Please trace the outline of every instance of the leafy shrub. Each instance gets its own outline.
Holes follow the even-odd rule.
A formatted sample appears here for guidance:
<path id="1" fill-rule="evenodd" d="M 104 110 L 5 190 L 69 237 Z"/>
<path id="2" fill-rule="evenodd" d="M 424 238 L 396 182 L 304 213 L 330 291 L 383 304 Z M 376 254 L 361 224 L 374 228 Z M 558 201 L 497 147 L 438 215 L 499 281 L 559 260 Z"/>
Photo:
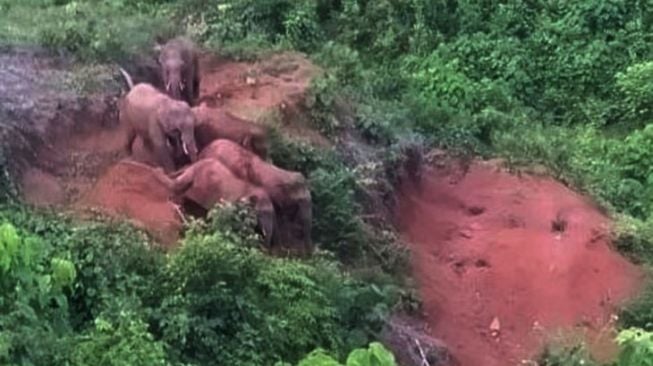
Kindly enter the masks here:
<path id="1" fill-rule="evenodd" d="M 76 275 L 75 267 L 72 262 L 55 254 L 52 247 L 36 237 L 19 233 L 12 224 L 5 222 L 0 227 L 0 314 L 0 361 L 4 364 L 17 362 L 28 364 L 53 364 L 58 358 L 59 352 L 67 348 L 66 337 L 70 330 L 67 324 L 59 321 L 66 318 L 68 310 L 68 301 L 63 291 L 74 282 Z"/>
<path id="2" fill-rule="evenodd" d="M 311 121 L 316 129 L 328 137 L 336 137 L 337 134 L 343 127 L 333 113 L 335 99 L 338 82 L 333 75 L 327 75 L 313 79 L 305 98 L 304 102 L 309 111 Z"/>
<path id="3" fill-rule="evenodd" d="M 409 92 L 418 95 L 426 101 L 454 109 L 469 110 L 473 109 L 475 103 L 474 96 L 477 85 L 462 72 L 460 70 L 460 62 L 458 59 L 448 60 L 441 58 L 436 52 L 427 58 L 414 56 L 408 56 L 403 60 L 401 71 L 404 76 L 408 81 L 412 90 Z"/>
<path id="4" fill-rule="evenodd" d="M 86 334 L 79 336 L 71 358 L 74 365 L 85 366 L 117 366 L 138 365 L 167 366 L 173 364 L 168 361 L 163 343 L 154 340 L 153 336 L 148 332 L 146 323 L 129 313 L 122 313 L 117 325 L 103 318 L 95 319 L 95 328 Z"/>
<path id="5" fill-rule="evenodd" d="M 345 365 L 338 362 L 322 349 L 314 350 L 298 363 L 298 366 L 396 366 L 394 355 L 381 344 L 377 342 L 369 343 L 368 349 L 362 348 L 356 349 L 351 352 L 347 358 Z M 274 366 L 292 366 L 289 364 L 284 364 L 280 363 Z"/>
<path id="6" fill-rule="evenodd" d="M 383 144 L 390 144 L 395 142 L 401 131 L 405 129 L 408 124 L 409 117 L 408 112 L 402 104 L 397 102 L 386 102 L 378 100 L 374 100 L 360 105 L 357 112 L 356 127 L 362 132 L 364 137 L 373 142 Z"/>
<path id="7" fill-rule="evenodd" d="M 617 337 L 617 341 L 620 346 L 620 350 L 618 362 L 619 366 L 637 366 L 650 364 L 653 357 L 653 333 L 645 331 L 641 329 L 634 328 L 631 328 L 620 331 Z"/>
<path id="8" fill-rule="evenodd" d="M 321 346 L 340 354 L 348 348 L 349 332 L 359 332 L 367 320 L 360 317 L 356 319 L 345 317 L 366 287 L 340 274 L 335 267 L 319 261 L 311 265 L 289 260 L 270 258 L 255 250 L 243 246 L 233 238 L 229 238 L 220 232 L 203 233 L 195 232 L 187 238 L 183 247 L 170 260 L 165 272 L 162 291 L 166 294 L 155 317 L 164 339 L 175 350 L 182 361 L 211 365 L 269 364 L 281 360 L 296 360 L 311 349 Z"/>
<path id="9" fill-rule="evenodd" d="M 118 2 L 107 2 L 93 3 L 86 1 L 72 1 L 52 11 L 52 18 L 40 28 L 39 38 L 42 44 L 53 49 L 63 49 L 70 52 L 84 60 L 118 60 L 142 53 L 142 49 L 150 49 L 156 35 L 165 35 L 172 34 L 175 30 L 171 28 L 170 23 L 152 13 L 144 11 L 135 11 Z"/>
<path id="10" fill-rule="evenodd" d="M 313 171 L 310 176 L 310 184 L 312 192 L 313 212 L 314 219 L 313 230 L 313 236 L 322 247 L 336 253 L 341 260 L 356 259 L 361 255 L 363 233 L 357 215 L 359 211 L 354 198 L 354 190 L 355 180 L 352 172 L 345 168 L 334 171 L 319 169 Z"/>
<path id="11" fill-rule="evenodd" d="M 295 48 L 302 51 L 311 51 L 318 43 L 322 37 L 318 23 L 316 8 L 317 3 L 304 1 L 301 5 L 293 8 L 286 14 L 283 23 L 285 35 L 285 39 Z"/>
<path id="12" fill-rule="evenodd" d="M 363 78 L 366 69 L 363 67 L 361 57 L 358 51 L 347 46 L 333 41 L 327 41 L 321 48 L 315 58 L 320 64 L 327 65 L 330 71 L 342 85 L 349 85 L 360 82 Z"/>
<path id="13" fill-rule="evenodd" d="M 217 231 L 222 232 L 225 236 L 240 240 L 247 247 L 255 248 L 259 246 L 262 241 L 261 237 L 255 230 L 257 223 L 256 214 L 252 206 L 243 202 L 233 203 L 225 202 L 217 205 L 208 213 L 207 220 L 195 223 L 200 226 L 199 230 L 206 232 L 212 232 Z"/>
<path id="14" fill-rule="evenodd" d="M 72 259 L 79 269 L 78 279 L 75 283 L 70 295 L 74 324 L 81 326 L 96 319 L 101 315 L 118 318 L 122 309 L 136 309 L 156 301 L 160 295 L 156 293 L 154 284 L 164 266 L 163 255 L 155 249 L 150 248 L 151 244 L 143 233 L 125 224 L 114 223 L 114 225 L 94 224 L 79 226 L 59 238 L 71 253 Z"/>
<path id="15" fill-rule="evenodd" d="M 212 210 L 208 223 L 191 225 L 183 248 L 166 256 L 151 248 L 145 234 L 126 225 L 87 223 L 75 223 L 61 216 L 41 213 L 18 207 L 14 210 L 0 209 L 0 219 L 12 218 L 21 232 L 30 233 L 25 239 L 8 225 L 0 229 L 0 270 L 8 271 L 1 277 L 3 314 L 0 318 L 0 359 L 9 362 L 28 361 L 37 364 L 157 364 L 166 365 L 193 362 L 201 364 L 266 365 L 281 360 L 295 361 L 312 349 L 322 347 L 341 357 L 352 348 L 370 342 L 379 330 L 396 295 L 393 286 L 376 287 L 349 277 L 332 261 L 318 257 L 308 262 L 267 257 L 247 243 L 252 237 L 249 214 L 235 206 Z M 12 281 L 20 281 L 24 291 L 19 294 L 11 291 L 17 287 Z"/>
<path id="16" fill-rule="evenodd" d="M 623 104 L 624 112 L 631 121 L 642 121 L 649 122 L 652 116 L 653 116 L 649 106 L 653 103 L 653 84 L 650 83 L 653 76 L 653 62 L 647 61 L 648 62 L 639 63 L 628 67 L 625 72 L 616 73 L 616 82 L 619 90 L 624 96 Z"/>

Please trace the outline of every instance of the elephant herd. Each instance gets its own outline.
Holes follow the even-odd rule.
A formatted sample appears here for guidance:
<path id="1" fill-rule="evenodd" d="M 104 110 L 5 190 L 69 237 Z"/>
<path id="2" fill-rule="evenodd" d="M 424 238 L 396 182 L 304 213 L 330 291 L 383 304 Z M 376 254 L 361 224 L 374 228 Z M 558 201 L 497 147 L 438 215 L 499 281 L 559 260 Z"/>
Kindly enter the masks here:
<path id="1" fill-rule="evenodd" d="M 147 83 L 134 84 L 129 74 L 120 68 L 129 90 L 118 102 L 119 120 L 126 132 L 125 149 L 128 154 L 132 154 L 132 145 L 136 138 L 141 138 L 144 147 L 151 152 L 160 168 L 165 172 L 164 180 L 174 195 L 175 200 L 190 201 L 208 211 L 219 201 L 231 202 L 244 201 L 252 205 L 257 215 L 258 228 L 267 247 L 288 246 L 303 253 L 312 252 L 311 233 L 312 210 L 310 191 L 306 180 L 302 174 L 281 169 L 268 162 L 267 130 L 255 123 L 238 118 L 227 112 L 209 108 L 204 105 L 194 106 L 199 96 L 200 75 L 197 49 L 191 41 L 183 37 L 178 37 L 156 47 L 159 53 L 158 62 L 164 87 L 162 91 Z"/>

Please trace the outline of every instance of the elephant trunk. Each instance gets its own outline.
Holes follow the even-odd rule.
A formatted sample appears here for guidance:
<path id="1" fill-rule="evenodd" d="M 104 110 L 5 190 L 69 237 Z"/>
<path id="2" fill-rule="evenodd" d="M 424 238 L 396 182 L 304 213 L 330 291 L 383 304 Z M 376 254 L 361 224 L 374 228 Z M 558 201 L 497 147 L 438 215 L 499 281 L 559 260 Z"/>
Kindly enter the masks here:
<path id="1" fill-rule="evenodd" d="M 190 132 L 183 135 L 181 139 L 182 150 L 185 155 L 188 156 L 191 162 L 196 162 L 198 158 L 198 151 L 195 140 L 193 131 Z"/>
<path id="2" fill-rule="evenodd" d="M 166 81 L 165 87 L 167 92 L 171 97 L 180 101 L 183 88 L 181 77 L 175 73 L 171 73 Z"/>

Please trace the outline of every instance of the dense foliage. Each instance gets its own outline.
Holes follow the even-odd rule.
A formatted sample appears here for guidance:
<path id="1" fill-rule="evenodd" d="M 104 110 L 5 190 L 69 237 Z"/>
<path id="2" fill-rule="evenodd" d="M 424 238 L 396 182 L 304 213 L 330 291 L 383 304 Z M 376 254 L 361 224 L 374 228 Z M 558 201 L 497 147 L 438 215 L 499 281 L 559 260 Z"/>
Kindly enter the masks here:
<path id="1" fill-rule="evenodd" d="M 353 348 L 366 345 L 378 331 L 393 299 L 390 292 L 345 275 L 336 263 L 319 257 L 307 262 L 269 257 L 243 241 L 255 235 L 253 230 L 244 237 L 235 231 L 244 229 L 223 226 L 228 220 L 216 210 L 208 223 L 193 223 L 180 251 L 167 255 L 149 248 L 147 236 L 123 224 L 73 223 L 62 217 L 42 215 L 16 207 L 3 207 L 0 231 L 0 264 L 2 293 L 0 297 L 0 358 L 3 363 L 30 365 L 223 365 L 267 365 L 284 361 L 296 362 L 317 347 L 325 349 L 342 358 Z"/>

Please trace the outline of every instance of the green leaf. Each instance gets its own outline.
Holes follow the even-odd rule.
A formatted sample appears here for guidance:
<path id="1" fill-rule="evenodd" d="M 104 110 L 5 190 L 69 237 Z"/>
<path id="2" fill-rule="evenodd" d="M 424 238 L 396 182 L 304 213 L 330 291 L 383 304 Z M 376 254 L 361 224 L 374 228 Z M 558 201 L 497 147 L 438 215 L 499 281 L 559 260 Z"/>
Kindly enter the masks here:
<path id="1" fill-rule="evenodd" d="M 370 352 L 373 366 L 395 366 L 396 362 L 393 354 L 388 350 L 380 343 L 376 342 L 372 342 L 369 347 Z"/>
<path id="2" fill-rule="evenodd" d="M 352 351 L 349 355 L 347 359 L 346 366 L 372 366 L 369 352 L 365 349 L 357 349 Z"/>

